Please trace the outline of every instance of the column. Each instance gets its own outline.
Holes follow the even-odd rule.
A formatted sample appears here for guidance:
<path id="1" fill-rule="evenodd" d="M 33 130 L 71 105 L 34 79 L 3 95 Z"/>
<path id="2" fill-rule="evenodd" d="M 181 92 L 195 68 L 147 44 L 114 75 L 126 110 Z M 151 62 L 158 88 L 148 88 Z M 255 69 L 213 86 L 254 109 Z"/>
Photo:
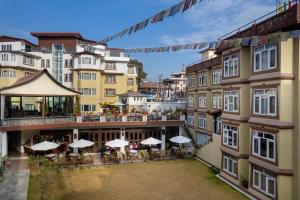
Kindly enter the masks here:
<path id="1" fill-rule="evenodd" d="M 4 116 L 5 104 L 5 96 L 3 95 L 1 95 L 0 104 L 1 102 L 1 108 L 0 106 L 1 114 L 1 120 L 4 120 Z"/>
<path id="2" fill-rule="evenodd" d="M 164 125 L 161 129 L 161 142 L 162 140 L 161 147 L 161 151 L 165 151 L 166 145 L 166 128 Z"/>
<path id="3" fill-rule="evenodd" d="M 42 117 L 45 117 L 46 108 L 45 105 L 45 96 L 43 96 L 42 99 Z"/>
<path id="4" fill-rule="evenodd" d="M 1 159 L 7 155 L 8 151 L 8 146 L 7 141 L 8 143 L 7 138 L 7 132 L 2 132 L 1 130 L 0 135 L 0 148 L 1 152 L 0 153 Z"/>
<path id="5" fill-rule="evenodd" d="M 77 142 L 78 140 L 79 134 L 79 130 L 77 129 L 73 129 L 73 142 Z M 78 153 L 78 148 L 73 148 L 73 152 L 76 153 Z"/>
<path id="6" fill-rule="evenodd" d="M 125 128 L 121 128 L 120 131 L 120 139 L 125 141 Z M 125 147 L 121 147 L 120 151 L 123 153 L 125 153 Z"/>
<path id="7" fill-rule="evenodd" d="M 183 136 L 184 131 L 182 126 L 179 126 L 179 136 Z"/>

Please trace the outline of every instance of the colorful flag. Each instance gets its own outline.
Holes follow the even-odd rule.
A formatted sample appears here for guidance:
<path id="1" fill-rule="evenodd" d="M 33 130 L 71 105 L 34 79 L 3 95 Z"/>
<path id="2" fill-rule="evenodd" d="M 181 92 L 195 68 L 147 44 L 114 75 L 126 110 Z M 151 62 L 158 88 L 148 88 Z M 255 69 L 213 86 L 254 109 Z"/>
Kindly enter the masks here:
<path id="1" fill-rule="evenodd" d="M 190 8 L 191 6 L 192 0 L 185 0 L 184 3 L 184 4 L 182 12 L 184 12 Z"/>
<path id="2" fill-rule="evenodd" d="M 192 0 L 191 6 L 195 5 L 196 3 L 197 5 L 197 1 L 199 0 Z"/>

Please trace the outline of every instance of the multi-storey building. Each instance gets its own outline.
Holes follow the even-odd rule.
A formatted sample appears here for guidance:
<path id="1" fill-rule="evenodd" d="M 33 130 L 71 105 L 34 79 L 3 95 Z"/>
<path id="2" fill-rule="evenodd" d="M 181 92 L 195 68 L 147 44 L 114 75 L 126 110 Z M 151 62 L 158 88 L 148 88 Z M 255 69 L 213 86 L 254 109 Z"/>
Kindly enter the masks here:
<path id="1" fill-rule="evenodd" d="M 118 94 L 137 91 L 137 68 L 129 63 L 130 59 L 121 49 L 109 48 L 104 44 L 83 38 L 80 33 L 57 33 L 35 32 L 30 34 L 38 39 L 38 44 L 36 45 L 26 40 L 7 36 L 0 36 L 0 64 L 1 68 L 0 79 L 0 86 L 3 87 L 10 85 L 20 78 L 38 70 L 47 69 L 50 73 L 57 81 L 65 86 L 76 90 L 82 93 L 80 97 L 80 112 L 99 112 L 100 104 L 102 102 L 114 103 L 118 101 Z"/>
<path id="2" fill-rule="evenodd" d="M 189 129 L 200 146 L 196 154 L 199 158 L 220 169 L 220 177 L 237 186 L 258 199 L 273 199 L 286 200 L 291 199 L 295 200 L 300 198 L 300 145 L 299 122 L 299 94 L 300 42 L 299 37 L 286 37 L 288 31 L 292 31 L 300 28 L 300 5 L 296 4 L 287 10 L 270 18 L 255 24 L 250 27 L 228 36 L 225 39 L 217 49 L 208 49 L 202 52 L 202 61 L 187 68 L 188 86 L 188 111 L 187 122 Z"/>
<path id="3" fill-rule="evenodd" d="M 164 101 L 169 101 L 186 100 L 186 84 L 187 80 L 186 77 L 186 73 L 185 69 L 180 72 L 171 74 L 170 78 L 163 80 L 164 89 L 163 98 Z"/>

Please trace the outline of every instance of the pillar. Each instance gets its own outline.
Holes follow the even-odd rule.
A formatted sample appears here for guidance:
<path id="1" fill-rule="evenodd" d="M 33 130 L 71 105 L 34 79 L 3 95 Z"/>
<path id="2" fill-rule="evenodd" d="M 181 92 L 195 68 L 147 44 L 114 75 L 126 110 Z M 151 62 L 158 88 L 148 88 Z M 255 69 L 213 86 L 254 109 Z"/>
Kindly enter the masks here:
<path id="1" fill-rule="evenodd" d="M 1 130 L 0 135 L 0 152 L 1 150 L 0 154 L 1 158 L 0 159 L 4 158 L 3 157 L 7 156 L 8 152 L 7 136 L 7 132 L 2 132 Z"/>
<path id="2" fill-rule="evenodd" d="M 161 151 L 165 151 L 166 145 L 166 128 L 164 125 L 161 129 L 161 142 L 162 140 L 161 147 Z"/>
<path id="3" fill-rule="evenodd" d="M 73 142 L 77 142 L 78 140 L 79 134 L 79 130 L 77 129 L 73 129 Z M 78 148 L 73 148 L 73 152 L 76 153 L 78 153 Z"/>
<path id="4" fill-rule="evenodd" d="M 122 122 L 127 122 L 127 115 L 122 115 Z"/>
<path id="5" fill-rule="evenodd" d="M 47 116 L 45 115 L 46 111 L 45 102 L 46 98 L 45 100 L 45 96 L 43 96 L 42 99 L 42 117 L 43 117 Z"/>
<path id="6" fill-rule="evenodd" d="M 1 121 L 4 120 L 4 116 L 5 104 L 5 96 L 3 95 L 2 94 L 0 98 L 1 108 L 0 106 L 1 114 Z"/>
<path id="7" fill-rule="evenodd" d="M 105 122 L 106 120 L 106 119 L 105 115 L 100 115 L 100 122 Z"/>
<path id="8" fill-rule="evenodd" d="M 142 117 L 142 121 L 145 122 L 147 122 L 148 118 L 147 115 L 143 115 Z"/>
<path id="9" fill-rule="evenodd" d="M 167 116 L 166 115 L 162 115 L 162 121 L 167 121 Z"/>
<path id="10" fill-rule="evenodd" d="M 125 141 L 125 128 L 121 128 L 120 135 L 120 139 Z M 120 150 L 122 153 L 125 153 L 125 147 L 121 147 Z"/>
<path id="11" fill-rule="evenodd" d="M 179 126 L 179 136 L 183 136 L 184 131 L 182 126 Z"/>

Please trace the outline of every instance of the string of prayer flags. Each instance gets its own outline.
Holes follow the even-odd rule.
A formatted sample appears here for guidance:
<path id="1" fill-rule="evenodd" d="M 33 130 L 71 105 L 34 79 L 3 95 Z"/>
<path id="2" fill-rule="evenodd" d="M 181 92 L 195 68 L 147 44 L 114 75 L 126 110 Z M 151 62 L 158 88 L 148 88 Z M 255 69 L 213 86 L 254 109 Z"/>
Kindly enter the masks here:
<path id="1" fill-rule="evenodd" d="M 154 24 L 162 21 L 166 18 L 171 17 L 181 12 L 185 12 L 195 5 L 199 2 L 199 3 L 204 0 L 184 0 L 167 9 L 160 12 L 149 18 L 137 23 L 136 24 L 129 27 L 120 32 L 113 35 L 105 38 L 100 41 L 100 42 L 105 43 L 107 43 L 117 38 L 120 38 L 126 35 L 130 35 L 131 34 L 139 31 L 145 28 L 150 24 L 148 23 Z"/>

